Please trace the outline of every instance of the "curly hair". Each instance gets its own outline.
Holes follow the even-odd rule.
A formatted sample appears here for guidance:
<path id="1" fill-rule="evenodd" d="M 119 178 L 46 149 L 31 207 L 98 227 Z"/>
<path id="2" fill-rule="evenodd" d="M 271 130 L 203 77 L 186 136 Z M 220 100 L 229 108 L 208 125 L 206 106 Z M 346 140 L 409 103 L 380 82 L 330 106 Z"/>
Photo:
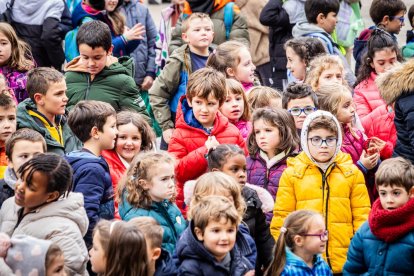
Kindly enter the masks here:
<path id="1" fill-rule="evenodd" d="M 326 49 L 320 40 L 316 38 L 308 37 L 300 37 L 298 38 L 294 38 L 287 41 L 284 45 L 284 49 L 288 48 L 288 47 L 292 49 L 302 60 L 308 67 L 312 59 L 320 55 L 327 54 Z"/>
<path id="2" fill-rule="evenodd" d="M 311 61 L 309 71 L 306 77 L 305 82 L 307 84 L 311 85 L 313 92 L 317 90 L 319 86 L 319 79 L 321 75 L 324 71 L 329 69 L 334 66 L 338 66 L 339 68 L 343 73 L 344 74 L 345 72 L 343 64 L 341 60 L 338 56 L 334 55 L 330 55 L 326 54 L 328 55 L 323 55 L 317 57 Z M 343 84 L 347 86 L 347 81 L 343 78 Z"/>
<path id="3" fill-rule="evenodd" d="M 318 109 L 318 99 L 315 93 L 309 85 L 302 83 L 298 83 L 292 82 L 294 83 L 290 83 L 282 95 L 282 107 L 283 109 L 287 109 L 288 104 L 290 100 L 296 99 L 300 99 L 304 98 L 309 97 L 311 98 L 316 108 L 317 107 Z"/>

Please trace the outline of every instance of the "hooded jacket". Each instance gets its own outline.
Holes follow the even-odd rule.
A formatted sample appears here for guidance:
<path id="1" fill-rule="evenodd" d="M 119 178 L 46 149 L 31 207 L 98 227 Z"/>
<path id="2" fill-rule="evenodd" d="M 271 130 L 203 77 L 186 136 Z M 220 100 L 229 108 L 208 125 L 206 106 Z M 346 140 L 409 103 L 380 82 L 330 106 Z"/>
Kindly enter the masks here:
<path id="1" fill-rule="evenodd" d="M 91 79 L 91 75 L 89 74 L 86 66 L 82 64 L 80 57 L 74 59 L 65 66 L 66 75 L 68 104 L 67 105 L 69 110 L 81 100 L 95 100 L 109 103 L 117 111 L 129 109 L 137 112 L 144 116 L 147 121 L 152 125 L 143 100 L 133 78 L 134 74 L 134 62 L 132 58 L 126 57 L 117 58 L 108 56 L 106 65 L 101 72 L 100 72 Z"/>
<path id="2" fill-rule="evenodd" d="M 321 255 L 314 255 L 313 267 L 311 268 L 305 263 L 303 259 L 294 254 L 290 249 L 286 248 L 286 263 L 284 269 L 280 275 L 281 276 L 299 276 L 308 275 L 327 276 L 331 276 L 332 272 L 328 265 L 322 257 Z"/>
<path id="3" fill-rule="evenodd" d="M 350 156 L 340 151 L 342 137 L 339 123 L 333 115 L 325 111 L 317 111 L 307 116 L 302 129 L 301 140 L 302 152 L 295 158 L 289 158 L 287 162 L 288 166 L 282 175 L 279 185 L 276 202 L 274 208 L 274 215 L 270 227 L 273 237 L 277 240 L 284 220 L 290 213 L 296 210 L 306 209 L 313 210 L 324 215 L 326 227 L 330 234 L 326 249 L 325 257 L 334 273 L 340 273 L 345 262 L 350 241 L 356 231 L 368 217 L 370 206 L 370 201 L 362 172 L 354 165 Z M 338 131 L 337 144 L 334 155 L 328 163 L 320 163 L 314 160 L 310 153 L 308 145 L 308 129 L 311 122 L 322 115 L 331 119 L 336 123 Z"/>
<path id="4" fill-rule="evenodd" d="M 15 193 L 14 191 L 16 182 L 17 182 L 17 177 L 14 171 L 14 170 L 9 167 L 7 167 L 4 174 L 4 178 L 0 180 L 0 208 L 1 208 L 3 204 L 8 198 L 13 197 Z"/>
<path id="5" fill-rule="evenodd" d="M 82 147 L 82 143 L 80 141 L 72 132 L 67 123 L 68 111 L 63 115 L 57 115 L 55 119 L 58 126 L 60 127 L 55 127 L 44 115 L 37 111 L 37 108 L 31 99 L 26 99 L 17 106 L 17 128 L 30 128 L 40 133 L 45 138 L 48 152 L 53 152 L 61 155 L 73 151 L 78 150 Z"/>
<path id="6" fill-rule="evenodd" d="M 410 59 L 406 63 L 399 65 L 388 71 L 378 76 L 376 81 L 382 97 L 388 105 L 394 103 L 394 108 L 395 116 L 394 121 L 397 133 L 397 141 L 394 150 L 393 156 L 400 156 L 409 160 L 414 164 L 414 94 L 414 82 L 413 78 L 414 74 L 414 60 Z"/>
<path id="7" fill-rule="evenodd" d="M 19 214 L 22 208 L 15 204 L 14 196 L 3 203 L 0 213 L 0 231 L 4 232 L 12 237 L 20 234 L 29 235 L 41 239 L 49 240 L 57 244 L 64 253 L 65 260 L 65 264 L 71 275 L 87 275 L 86 268 L 86 264 L 88 260 L 88 252 L 82 237 L 85 235 L 88 227 L 88 219 L 83 204 L 83 196 L 79 193 L 70 193 L 68 197 L 40 206 L 35 210 L 23 216 L 20 221 L 18 220 Z"/>

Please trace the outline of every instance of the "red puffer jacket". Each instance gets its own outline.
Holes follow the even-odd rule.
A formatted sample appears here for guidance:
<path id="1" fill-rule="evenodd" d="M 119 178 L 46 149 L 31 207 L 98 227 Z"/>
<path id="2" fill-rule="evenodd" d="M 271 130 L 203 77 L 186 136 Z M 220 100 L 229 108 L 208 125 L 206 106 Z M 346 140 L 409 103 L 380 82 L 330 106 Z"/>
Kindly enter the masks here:
<path id="1" fill-rule="evenodd" d="M 194 180 L 207 171 L 207 162 L 206 158 L 207 150 L 205 143 L 209 136 L 214 136 L 220 144 L 236 144 L 242 148 L 247 156 L 247 151 L 244 139 L 242 137 L 239 130 L 233 124 L 229 123 L 227 118 L 223 116 L 219 111 L 217 113 L 213 128 L 210 135 L 203 129 L 191 126 L 187 123 L 184 117 L 191 117 L 192 111 L 188 105 L 184 95 L 180 100 L 177 110 L 176 121 L 176 127 L 170 141 L 168 151 L 174 155 L 177 159 L 175 171 L 177 184 L 176 183 L 177 192 L 176 203 L 185 217 L 186 212 L 185 208 L 183 190 L 184 183 L 189 180 Z"/>
<path id="2" fill-rule="evenodd" d="M 377 76 L 373 71 L 368 79 L 364 80 L 355 87 L 354 94 L 353 98 L 356 105 L 357 113 L 363 125 L 364 125 L 364 118 L 370 113 L 378 107 L 386 104 L 380 95 L 377 85 L 375 84 L 375 80 Z"/>

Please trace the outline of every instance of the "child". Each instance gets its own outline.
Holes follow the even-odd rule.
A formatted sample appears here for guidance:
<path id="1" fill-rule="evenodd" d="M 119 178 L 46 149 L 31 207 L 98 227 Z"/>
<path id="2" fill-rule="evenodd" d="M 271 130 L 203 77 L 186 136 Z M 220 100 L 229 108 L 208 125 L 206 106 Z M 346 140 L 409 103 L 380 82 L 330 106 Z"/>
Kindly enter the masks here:
<path id="1" fill-rule="evenodd" d="M 247 100 L 249 108 L 252 114 L 256 109 L 261 108 L 265 108 L 265 107 L 273 109 L 278 109 L 282 108 L 281 92 L 272 88 L 264 86 L 254 86 L 250 91 L 247 96 Z"/>
<path id="2" fill-rule="evenodd" d="M 250 120 L 250 110 L 246 96 L 242 85 L 237 81 L 233 79 L 226 79 L 226 85 L 227 95 L 226 99 L 223 104 L 220 108 L 220 112 L 226 117 L 228 118 L 229 122 L 235 125 L 240 131 L 242 137 L 246 140 L 251 131 L 252 127 Z"/>
<path id="3" fill-rule="evenodd" d="M 297 134 L 293 119 L 287 111 L 283 110 L 273 110 L 264 108 L 256 110 L 252 117 L 253 129 L 248 141 L 249 157 L 247 157 L 247 182 L 251 184 L 259 186 L 269 191 L 275 201 L 281 175 L 286 168 L 286 159 L 293 154 L 298 149 L 299 143 L 299 138 Z M 266 212 L 266 220 L 270 222 L 272 216 L 272 212 Z"/>
<path id="4" fill-rule="evenodd" d="M 313 211 L 307 210 L 299 210 L 291 213 L 287 216 L 280 230 L 280 234 L 275 247 L 274 254 L 274 258 L 272 263 L 266 272 L 267 276 L 280 275 L 313 275 L 324 276 L 333 275 L 328 265 L 323 259 L 321 255 L 326 249 L 328 237 L 328 232 L 322 215 Z"/>
<path id="5" fill-rule="evenodd" d="M 26 235 L 17 235 L 12 238 L 1 232 L 0 242 L 3 246 L 0 250 L 0 256 L 11 271 L 6 272 L 4 267 L 0 267 L 0 272 L 9 275 L 33 275 L 31 274 L 50 276 L 66 276 L 64 268 L 64 256 L 62 251 L 57 244 L 50 242 L 52 241 L 39 239 Z"/>
<path id="6" fill-rule="evenodd" d="M 11 95 L 6 91 L 2 91 L 4 92 L 0 92 L 0 178 L 3 178 L 7 167 L 7 161 L 5 147 L 7 141 L 16 130 L 16 104 Z"/>
<path id="7" fill-rule="evenodd" d="M 64 75 L 55 69 L 47 67 L 41 67 L 30 70 L 27 74 L 27 88 L 30 98 L 25 100 L 18 105 L 17 114 L 17 122 L 18 128 L 29 128 L 38 132 L 44 136 L 47 146 L 47 151 L 56 153 L 63 156 L 65 153 L 80 149 L 82 146 L 79 140 L 72 133 L 67 123 L 67 118 L 68 114 L 66 107 L 68 100 L 66 96 L 66 84 Z"/>
<path id="8" fill-rule="evenodd" d="M 293 83 L 288 85 L 288 86 L 282 95 L 282 105 L 283 109 L 287 110 L 292 116 L 294 120 L 298 135 L 300 136 L 303 123 L 307 116 L 317 110 L 318 106 L 318 99 L 315 93 L 309 85 L 297 83 Z"/>
<path id="9" fill-rule="evenodd" d="M 310 64 L 309 71 L 306 78 L 306 84 L 310 85 L 313 91 L 316 91 L 321 85 L 334 82 L 347 86 L 348 85 L 344 77 L 344 69 L 342 61 L 336 56 L 332 55 L 322 55 L 315 58 Z"/>
<path id="10" fill-rule="evenodd" d="M 175 125 L 177 109 L 179 103 L 180 97 L 186 94 L 188 78 L 191 73 L 205 67 L 210 51 L 213 51 L 209 47 L 213 38 L 213 23 L 208 15 L 199 12 L 191 14 L 183 23 L 182 35 L 186 42 L 186 44 L 177 49 L 169 58 L 167 63 L 161 74 L 156 80 L 149 92 L 151 105 L 154 110 L 154 114 L 156 119 L 163 131 L 163 139 L 161 145 L 161 150 L 167 150 Z"/>
<path id="11" fill-rule="evenodd" d="M 254 86 L 255 78 L 255 70 L 256 68 L 252 61 L 252 59 L 248 47 L 244 44 L 240 42 L 236 41 L 228 41 L 219 45 L 216 49 L 210 56 L 207 61 L 207 66 L 215 69 L 225 74 L 227 78 L 231 78 L 235 79 L 240 82 L 243 86 L 246 93 Z"/>
<path id="12" fill-rule="evenodd" d="M 70 166 L 62 157 L 51 153 L 39 153 L 20 167 L 18 171 L 21 180 L 16 183 L 15 196 L 5 201 L 0 212 L 0 231 L 12 236 L 12 238 L 20 234 L 29 235 L 36 238 L 49 240 L 56 243 L 61 249 L 65 257 L 65 266 L 71 274 L 84 275 L 86 271 L 86 264 L 88 259 L 86 246 L 82 238 L 86 233 L 88 222 L 83 203 L 83 195 L 72 192 L 72 174 Z"/>
<path id="13" fill-rule="evenodd" d="M 81 101 L 74 107 L 69 116 L 68 123 L 72 131 L 76 136 L 84 145 L 81 150 L 72 152 L 67 154 L 66 158 L 72 167 L 73 171 L 73 175 L 74 191 L 82 193 L 85 200 L 85 209 L 88 215 L 89 223 L 88 232 L 84 238 L 88 249 L 92 244 L 92 232 L 99 219 L 114 219 L 114 194 L 108 165 L 105 160 L 101 155 L 102 151 L 114 148 L 116 136 L 118 132 L 116 126 L 116 114 L 114 109 L 107 103 L 95 101 Z"/>
<path id="14" fill-rule="evenodd" d="M 1 72 L 0 74 L 0 93 L 7 93 L 12 97 L 16 104 L 18 104 L 18 102 L 14 94 L 14 91 L 8 87 L 6 78 Z"/>
<path id="15" fill-rule="evenodd" d="M 289 71 L 288 72 L 288 76 L 289 82 L 302 82 L 306 79 L 306 74 L 308 71 L 311 60 L 320 55 L 326 54 L 326 50 L 324 46 L 320 40 L 316 38 L 310 37 L 301 37 L 295 38 L 289 40 L 284 44 L 284 48 L 286 52 L 287 62 L 286 67 Z"/>
<path id="16" fill-rule="evenodd" d="M 0 73 L 6 77 L 7 81 L 7 86 L 12 89 L 18 102 L 20 102 L 29 97 L 29 96 L 26 90 L 26 81 L 27 79 L 26 72 L 35 67 L 29 47 L 26 43 L 19 39 L 13 27 L 6 23 L 0 23 L 0 40 L 5 46 L 5 50 L 3 51 L 3 55 L 0 59 Z"/>
<path id="17" fill-rule="evenodd" d="M 13 133 L 6 143 L 6 153 L 8 166 L 4 174 L 4 178 L 0 180 L 0 208 L 5 200 L 13 196 L 18 177 L 17 173 L 19 169 L 24 163 L 32 158 L 36 154 L 46 152 L 46 142 L 41 134 L 33 130 L 24 128 L 26 129 L 20 129 Z"/>
<path id="18" fill-rule="evenodd" d="M 191 205 L 190 214 L 191 219 L 189 227 L 185 230 L 182 237 L 177 244 L 176 252 L 178 259 L 177 263 L 178 265 L 179 275 L 247 275 L 254 275 L 254 268 L 250 262 L 242 255 L 243 249 L 236 243 L 238 228 L 241 218 L 233 204 L 230 200 L 222 196 L 209 196 L 201 198 L 197 204 Z"/>
<path id="19" fill-rule="evenodd" d="M 121 221 L 111 221 L 101 220 L 95 227 L 93 235 L 93 247 L 89 250 L 90 259 L 92 267 L 92 271 L 100 275 L 120 275 L 143 276 L 148 276 L 148 261 L 146 243 L 144 235 L 134 226 Z"/>
<path id="20" fill-rule="evenodd" d="M 160 276 L 175 276 L 178 272 L 173 260 L 167 250 L 162 249 L 162 241 L 164 230 L 154 218 L 150 217 L 137 217 L 130 220 L 129 223 L 135 226 L 144 234 L 146 242 L 149 267 L 149 275 Z"/>
<path id="21" fill-rule="evenodd" d="M 406 39 L 406 44 L 402 49 L 402 54 L 405 59 L 407 59 L 413 57 L 414 57 L 414 5 L 412 5 L 409 10 L 408 13 L 408 18 L 412 29 L 411 30 L 407 30 Z"/>
<path id="22" fill-rule="evenodd" d="M 290 213 L 297 210 L 307 209 L 322 213 L 325 220 L 325 224 L 331 236 L 326 246 L 326 259 L 333 273 L 341 273 L 346 257 L 347 248 L 353 235 L 367 218 L 370 208 L 369 198 L 362 172 L 353 164 L 349 155 L 340 151 L 342 140 L 341 126 L 334 116 L 328 112 L 318 110 L 307 117 L 304 123 L 301 136 L 301 144 L 304 151 L 296 157 L 288 160 L 288 166 L 281 177 L 274 210 L 274 215 L 269 229 L 276 240 L 279 236 L 283 222 Z"/>
<path id="23" fill-rule="evenodd" d="M 108 26 L 104 23 L 97 20 L 83 24 L 79 29 L 77 36 L 77 43 L 79 47 L 80 56 L 68 63 L 65 68 L 66 72 L 67 91 L 68 101 L 68 108 L 71 109 L 81 100 L 96 100 L 109 103 L 117 112 L 126 109 L 134 110 L 142 114 L 150 122 L 146 108 L 138 90 L 132 75 L 133 71 L 133 60 L 127 57 L 118 59 L 111 56 L 113 48 L 111 34 Z"/>
<path id="24" fill-rule="evenodd" d="M 412 260 L 412 252 L 414 252 L 414 245 L 412 241 L 414 240 L 414 188 L 413 184 L 414 174 L 414 169 L 410 161 L 400 157 L 387 160 L 382 162 L 376 174 L 376 184 L 380 198 L 373 204 L 368 221 L 364 223 L 356 233 L 352 240 L 348 251 L 347 260 L 344 267 L 344 275 L 360 275 L 364 274 L 375 275 L 410 275 L 414 270 L 414 264 Z"/>
<path id="25" fill-rule="evenodd" d="M 242 149 L 235 145 L 224 144 L 217 146 L 215 150 L 210 150 L 208 157 L 209 171 L 221 171 L 235 179 L 239 184 L 241 189 L 237 189 L 232 182 L 221 181 L 223 185 L 222 190 L 229 192 L 237 197 L 232 199 L 235 203 L 239 197 L 240 192 L 246 203 L 246 209 L 243 215 L 243 221 L 249 228 L 250 235 L 254 238 L 258 252 L 258 256 L 256 262 L 256 275 L 263 275 L 263 269 L 267 267 L 271 260 L 271 254 L 274 244 L 273 236 L 271 236 L 264 212 L 269 212 L 274 204 L 273 199 L 269 193 L 259 187 L 252 185 L 246 183 L 246 158 Z M 216 190 L 216 195 L 220 194 L 219 181 L 214 184 Z M 199 192 L 202 188 L 200 182 L 196 185 Z M 203 196 L 202 193 L 197 193 L 197 195 Z"/>
<path id="26" fill-rule="evenodd" d="M 147 152 L 137 157 L 131 165 L 127 172 L 126 177 L 122 179 L 118 186 L 118 193 L 119 213 L 123 221 L 128 221 L 135 217 L 148 216 L 154 217 L 164 230 L 162 248 L 172 254 L 179 237 L 186 227 L 186 222 L 177 207 L 171 200 L 175 193 L 174 181 L 175 177 L 174 170 L 174 160 L 171 156 L 164 152 L 157 153 Z"/>
<path id="27" fill-rule="evenodd" d="M 245 142 L 238 129 L 227 120 L 219 111 L 220 106 L 224 103 L 226 92 L 225 79 L 224 75 L 211 68 L 203 68 L 193 73 L 189 79 L 186 98 L 182 97 L 178 108 L 176 128 L 171 139 L 169 150 L 177 159 L 176 170 L 177 186 L 177 205 L 185 216 L 185 206 L 183 203 L 183 186 L 186 181 L 195 179 L 204 173 L 207 169 L 207 163 L 205 156 L 210 148 L 213 148 L 222 143 L 232 144 L 236 144 L 245 150 Z"/>

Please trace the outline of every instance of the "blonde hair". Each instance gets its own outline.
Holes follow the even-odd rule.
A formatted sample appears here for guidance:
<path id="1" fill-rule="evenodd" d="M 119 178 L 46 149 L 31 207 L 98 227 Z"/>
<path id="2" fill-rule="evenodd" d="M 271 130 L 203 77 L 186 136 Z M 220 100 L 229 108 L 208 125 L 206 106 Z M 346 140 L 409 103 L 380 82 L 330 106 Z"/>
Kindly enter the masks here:
<path id="1" fill-rule="evenodd" d="M 236 95 L 241 95 L 243 99 L 244 109 L 243 113 L 240 119 L 245 121 L 249 121 L 250 119 L 251 114 L 250 113 L 250 109 L 248 101 L 243 87 L 241 83 L 234 79 L 226 79 L 226 87 L 227 95 L 231 94 Z"/>
<path id="2" fill-rule="evenodd" d="M 138 154 L 134 159 L 126 173 L 121 179 L 118 184 L 118 190 L 117 195 L 118 199 L 118 203 L 122 203 L 125 191 L 127 193 L 126 198 L 127 202 L 136 208 L 140 208 L 149 209 L 152 203 L 148 188 L 143 187 L 139 180 L 151 181 L 155 174 L 159 164 L 167 163 L 174 167 L 174 158 L 166 152 L 160 151 L 158 152 L 146 152 Z"/>
<path id="3" fill-rule="evenodd" d="M 264 86 L 257 86 L 252 88 L 247 96 L 247 99 L 252 113 L 253 111 L 259 108 L 263 108 L 271 106 L 270 105 L 271 100 L 280 100 L 280 108 L 282 108 L 282 101 L 281 92 L 272 88 Z"/>
<path id="4" fill-rule="evenodd" d="M 214 25 L 209 15 L 205 13 L 198 12 L 194 12 L 185 19 L 182 23 L 181 31 L 182 33 L 186 33 L 188 30 L 190 26 L 191 21 L 195 19 L 206 20 L 210 21 L 210 23 L 213 31 L 214 27 Z"/>
<path id="5" fill-rule="evenodd" d="M 305 83 L 310 85 L 312 87 L 313 91 L 317 90 L 319 86 L 319 79 L 321 75 L 324 71 L 329 69 L 335 66 L 338 66 L 344 76 L 345 73 L 343 64 L 341 60 L 338 56 L 334 55 L 322 55 L 313 59 L 310 63 L 310 67 L 309 71 L 306 76 Z M 347 85 L 346 81 L 343 76 L 343 85 Z"/>
<path id="6" fill-rule="evenodd" d="M 196 182 L 190 206 L 190 211 L 193 205 L 194 206 L 198 204 L 204 197 L 211 195 L 223 195 L 223 192 L 229 192 L 233 199 L 234 205 L 241 219 L 242 218 L 246 209 L 246 204 L 243 198 L 241 193 L 241 189 L 240 185 L 236 182 L 234 178 L 222 172 L 208 172 L 201 176 Z M 191 219 L 192 217 L 191 211 L 188 215 L 188 218 Z"/>
<path id="7" fill-rule="evenodd" d="M 151 249 L 160 248 L 161 248 L 162 244 L 162 240 L 164 231 L 162 227 L 160 225 L 154 218 L 150 217 L 136 217 L 127 222 L 137 227 L 144 235 L 147 240 L 150 240 L 151 244 Z"/>

